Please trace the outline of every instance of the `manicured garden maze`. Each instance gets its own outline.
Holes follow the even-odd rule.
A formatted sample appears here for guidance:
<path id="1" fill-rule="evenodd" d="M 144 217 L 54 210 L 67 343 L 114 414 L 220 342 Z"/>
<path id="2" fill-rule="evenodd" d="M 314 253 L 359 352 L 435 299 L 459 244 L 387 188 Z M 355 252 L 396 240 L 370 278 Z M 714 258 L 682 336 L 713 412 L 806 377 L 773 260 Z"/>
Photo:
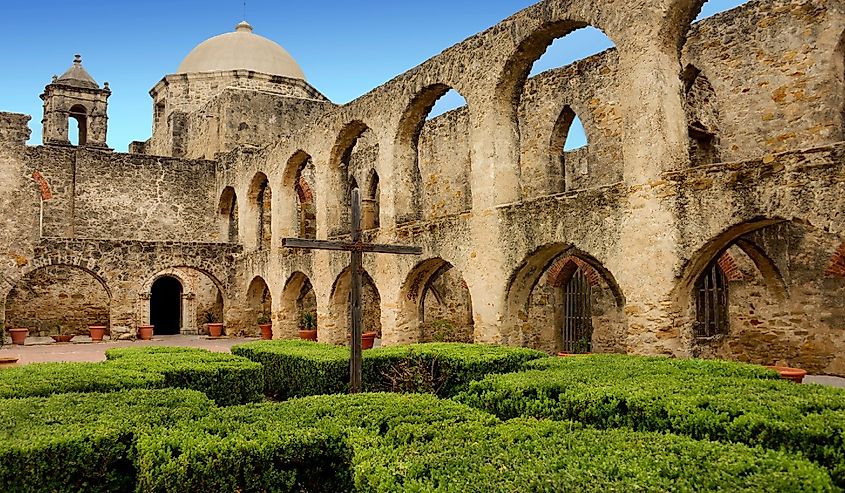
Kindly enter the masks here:
<path id="1" fill-rule="evenodd" d="M 185 377 L 162 377 L 150 386 L 205 383 L 207 395 L 191 390 L 166 389 L 67 394 L 0 400 L 0 491 L 117 492 L 237 491 L 241 492 L 346 491 L 373 492 L 676 491 L 816 492 L 841 491 L 830 477 L 841 478 L 843 392 L 779 381 L 774 373 L 759 367 L 732 363 L 607 356 L 550 359 L 524 349 L 439 344 L 368 351 L 364 370 L 372 388 L 386 385 L 397 391 L 425 391 L 429 394 L 374 393 L 355 395 L 320 395 L 272 403 L 219 406 L 228 365 L 240 360 L 196 350 L 159 348 L 108 352 L 109 362 L 93 366 L 111 368 L 123 378 L 149 365 L 154 375 L 181 372 Z M 252 343 L 237 350 L 266 364 L 264 371 L 281 393 L 343 391 L 348 354 L 344 350 L 310 343 Z M 290 371 L 294 375 L 273 375 L 277 371 Z M 212 373 L 214 363 L 224 369 Z M 457 394 L 453 400 L 437 397 Z M 296 383 L 306 376 L 314 381 Z M 521 370 L 502 375 L 501 370 Z"/>
<path id="2" fill-rule="evenodd" d="M 570 420 L 599 428 L 625 428 L 644 431 L 672 432 L 697 439 L 739 443 L 799 453 L 826 467 L 837 484 L 845 487 L 845 391 L 816 385 L 798 385 L 778 379 L 776 374 L 761 367 L 719 361 L 679 360 L 617 356 L 584 356 L 531 362 L 526 371 L 488 377 L 471 385 L 457 400 L 505 419 L 524 417 Z"/>

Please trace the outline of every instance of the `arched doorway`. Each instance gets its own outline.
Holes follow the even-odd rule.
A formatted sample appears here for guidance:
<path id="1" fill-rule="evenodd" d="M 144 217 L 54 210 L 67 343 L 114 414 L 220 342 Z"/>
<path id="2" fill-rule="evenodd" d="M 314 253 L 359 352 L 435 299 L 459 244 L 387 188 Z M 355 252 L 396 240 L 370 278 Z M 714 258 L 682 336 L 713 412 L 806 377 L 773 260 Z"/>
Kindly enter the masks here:
<path id="1" fill-rule="evenodd" d="M 155 328 L 155 335 L 176 335 L 180 333 L 182 326 L 182 296 L 183 288 L 181 282 L 173 276 L 162 276 L 152 285 L 150 300 L 150 322 Z"/>

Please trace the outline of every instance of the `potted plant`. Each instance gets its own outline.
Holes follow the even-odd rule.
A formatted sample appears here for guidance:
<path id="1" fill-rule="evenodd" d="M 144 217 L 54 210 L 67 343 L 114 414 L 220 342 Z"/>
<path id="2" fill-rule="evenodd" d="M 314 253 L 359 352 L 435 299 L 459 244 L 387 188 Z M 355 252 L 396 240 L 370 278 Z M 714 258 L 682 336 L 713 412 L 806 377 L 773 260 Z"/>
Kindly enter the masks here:
<path id="1" fill-rule="evenodd" d="M 210 337 L 213 338 L 218 338 L 222 336 L 224 324 L 216 322 L 214 314 L 210 311 L 205 313 L 205 325 Z"/>
<path id="2" fill-rule="evenodd" d="M 13 366 L 18 362 L 19 358 L 14 356 L 0 356 L 0 368 L 4 368 L 8 367 Z M 5 336 L 3 336 L 5 322 L 0 321 L 0 347 L 3 347 L 5 344 Z"/>
<path id="3" fill-rule="evenodd" d="M 29 331 L 25 328 L 12 328 L 8 329 L 13 345 L 24 345 Z"/>
<path id="4" fill-rule="evenodd" d="M 312 313 L 307 313 L 303 315 L 299 332 L 299 336 L 302 340 L 313 341 L 317 342 L 317 321 L 316 314 Z"/>
<path id="5" fill-rule="evenodd" d="M 107 329 L 107 324 L 99 324 L 95 325 L 89 325 L 88 327 L 90 339 L 94 342 L 102 342 Z"/>
<path id="6" fill-rule="evenodd" d="M 265 340 L 270 340 L 273 338 L 272 329 L 272 321 L 269 315 L 265 311 L 257 318 L 257 323 L 261 331 L 261 338 Z"/>
<path id="7" fill-rule="evenodd" d="M 138 338 L 142 340 L 152 340 L 154 333 L 154 325 L 138 325 Z"/>
<path id="8" fill-rule="evenodd" d="M 58 334 L 52 335 L 51 334 L 51 338 L 57 343 L 69 343 L 74 338 L 74 334 L 66 334 L 61 324 L 57 324 Z"/>
<path id="9" fill-rule="evenodd" d="M 377 332 L 363 332 L 362 335 L 362 349 L 366 350 L 374 348 L 374 342 L 378 335 Z"/>
<path id="10" fill-rule="evenodd" d="M 796 383 L 801 384 L 806 376 L 808 372 L 802 369 L 782 366 L 768 366 L 767 368 L 771 369 L 778 372 L 782 379 L 790 380 Z"/>

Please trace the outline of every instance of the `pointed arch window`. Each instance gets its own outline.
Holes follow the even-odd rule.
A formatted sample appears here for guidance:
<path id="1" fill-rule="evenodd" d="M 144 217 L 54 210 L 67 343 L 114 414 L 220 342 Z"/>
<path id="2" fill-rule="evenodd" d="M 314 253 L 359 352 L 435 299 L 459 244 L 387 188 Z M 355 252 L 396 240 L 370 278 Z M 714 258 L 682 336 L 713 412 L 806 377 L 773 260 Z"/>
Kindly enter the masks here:
<path id="1" fill-rule="evenodd" d="M 591 352 L 593 327 L 592 316 L 592 287 L 583 270 L 579 267 L 575 271 L 564 288 L 563 298 L 562 351 L 569 353 L 586 353 Z"/>

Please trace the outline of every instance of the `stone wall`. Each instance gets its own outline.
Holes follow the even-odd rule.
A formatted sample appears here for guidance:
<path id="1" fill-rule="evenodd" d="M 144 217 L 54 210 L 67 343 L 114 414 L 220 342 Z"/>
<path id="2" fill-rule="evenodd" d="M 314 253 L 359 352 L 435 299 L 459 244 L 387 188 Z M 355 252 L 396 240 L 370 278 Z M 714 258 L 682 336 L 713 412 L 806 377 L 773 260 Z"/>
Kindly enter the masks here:
<path id="1" fill-rule="evenodd" d="M 469 113 L 467 107 L 462 107 L 439 116 L 426 122 L 423 127 L 418 144 L 421 194 L 421 218 L 426 219 L 441 217 L 471 210 L 472 202 L 469 133 Z"/>

